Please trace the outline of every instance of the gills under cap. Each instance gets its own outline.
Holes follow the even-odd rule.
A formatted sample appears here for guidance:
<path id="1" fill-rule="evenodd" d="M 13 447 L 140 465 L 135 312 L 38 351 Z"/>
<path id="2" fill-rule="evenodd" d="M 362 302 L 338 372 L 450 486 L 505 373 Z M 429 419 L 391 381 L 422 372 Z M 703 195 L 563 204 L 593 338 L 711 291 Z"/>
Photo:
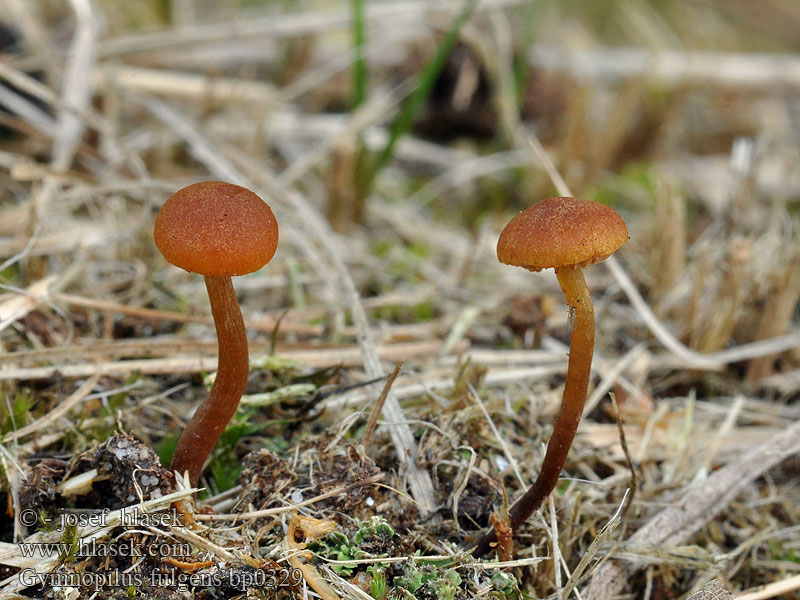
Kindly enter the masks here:
<path id="1" fill-rule="evenodd" d="M 180 190 L 166 201 L 155 219 L 154 241 L 162 255 L 172 264 L 188 271 L 210 276 L 225 276 L 242 275 L 256 271 L 269 262 L 276 251 L 278 240 L 277 222 L 270 208 L 259 196 L 244 187 L 217 181 L 195 183 Z"/>
<path id="2" fill-rule="evenodd" d="M 627 228 L 621 217 L 611 208 L 601 203 L 566 197 L 552 197 L 538 203 L 515 216 L 502 231 L 497 246 L 498 260 L 502 263 L 526 268 L 533 271 L 576 265 L 585 266 L 603 260 L 624 244 L 629 238 Z"/>

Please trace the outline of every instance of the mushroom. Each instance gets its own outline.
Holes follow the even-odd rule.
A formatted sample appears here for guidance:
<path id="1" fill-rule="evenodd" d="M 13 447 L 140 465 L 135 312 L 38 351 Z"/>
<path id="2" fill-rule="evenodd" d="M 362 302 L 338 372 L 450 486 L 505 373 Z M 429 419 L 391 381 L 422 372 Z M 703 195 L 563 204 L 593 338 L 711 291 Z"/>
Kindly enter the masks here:
<path id="1" fill-rule="evenodd" d="M 188 471 L 191 484 L 197 483 L 205 461 L 237 408 L 247 382 L 249 367 L 249 357 L 245 326 L 230 276 L 254 272 L 269 262 L 275 253 L 278 241 L 278 226 L 272 211 L 264 201 L 248 189 L 224 182 L 211 181 L 195 183 L 178 191 L 167 200 L 157 215 L 154 231 L 155 244 L 167 261 L 188 271 L 204 275 L 218 340 L 218 371 L 209 394 L 196 411 L 179 439 L 170 467 L 180 473 Z"/>
<path id="2" fill-rule="evenodd" d="M 509 511 L 511 527 L 515 532 L 540 505 L 556 486 L 575 435 L 585 402 L 589 383 L 594 341 L 594 316 L 592 302 L 583 274 L 583 267 L 604 260 L 629 239 L 627 228 L 621 217 L 612 209 L 601 203 L 566 197 L 553 197 L 542 201 L 515 216 L 502 231 L 497 246 L 498 259 L 501 263 L 520 266 L 534 272 L 553 267 L 572 314 L 573 322 L 567 373 L 561 405 L 538 477 L 534 483 Z M 482 538 L 474 552 L 475 556 L 483 556 L 497 539 L 492 530 Z"/>

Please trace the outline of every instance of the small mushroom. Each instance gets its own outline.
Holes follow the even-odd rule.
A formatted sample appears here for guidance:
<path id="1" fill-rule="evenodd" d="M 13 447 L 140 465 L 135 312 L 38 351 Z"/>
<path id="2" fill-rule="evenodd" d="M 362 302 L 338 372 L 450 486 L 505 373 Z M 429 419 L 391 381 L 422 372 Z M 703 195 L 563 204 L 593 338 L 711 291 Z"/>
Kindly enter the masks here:
<path id="1" fill-rule="evenodd" d="M 524 267 L 532 271 L 553 268 L 574 317 L 567 372 L 561 405 L 538 477 L 534 483 L 509 511 L 511 527 L 515 532 L 540 505 L 556 486 L 575 435 L 585 402 L 589 383 L 594 341 L 594 316 L 592 302 L 583 274 L 583 267 L 604 260 L 629 239 L 627 228 L 621 217 L 612 209 L 600 203 L 565 197 L 553 197 L 536 204 L 514 217 L 502 231 L 497 246 L 498 259 L 501 263 Z M 474 552 L 475 557 L 485 555 L 497 538 L 492 530 L 482 538 Z"/>
<path id="2" fill-rule="evenodd" d="M 171 465 L 172 469 L 181 473 L 188 471 L 191 484 L 197 483 L 205 461 L 237 408 L 248 379 L 249 357 L 245 326 L 230 276 L 254 272 L 269 262 L 276 251 L 278 240 L 278 226 L 272 211 L 264 201 L 246 188 L 223 182 L 212 181 L 193 184 L 178 191 L 167 200 L 157 215 L 154 232 L 154 241 L 162 255 L 172 264 L 188 271 L 204 275 L 218 339 L 218 371 L 210 392 L 197 410 L 179 439 Z"/>

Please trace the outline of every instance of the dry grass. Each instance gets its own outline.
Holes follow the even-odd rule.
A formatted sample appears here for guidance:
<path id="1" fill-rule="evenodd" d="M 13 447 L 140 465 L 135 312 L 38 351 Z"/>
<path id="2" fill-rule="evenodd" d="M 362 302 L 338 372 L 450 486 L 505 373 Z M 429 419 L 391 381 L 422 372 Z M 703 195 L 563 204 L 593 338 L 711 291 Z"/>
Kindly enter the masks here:
<path id="1" fill-rule="evenodd" d="M 366 186 L 365 164 L 387 146 L 394 120 L 462 3 L 417 1 L 366 3 L 367 98 L 353 110 L 350 3 L 72 0 L 68 2 L 2 0 L 21 42 L 0 61 L 0 253 L 0 428 L 0 509 L 0 598 L 24 590 L 16 573 L 27 566 L 100 572 L 101 559 L 72 563 L 21 557 L 19 542 L 63 540 L 64 532 L 26 531 L 18 516 L 36 489 L 58 507 L 101 508 L 84 479 L 71 484 L 122 429 L 163 453 L 203 394 L 203 376 L 216 365 L 214 332 L 200 279 L 166 264 L 152 245 L 153 218 L 168 194 L 197 179 L 222 179 L 250 187 L 271 205 L 281 226 L 281 244 L 271 265 L 236 282 L 251 337 L 252 373 L 241 415 L 200 483 L 210 491 L 195 515 L 199 530 L 173 525 L 168 535 L 192 544 L 192 561 L 246 568 L 304 560 L 304 580 L 322 597 L 363 598 L 401 595 L 414 575 L 425 581 L 417 598 L 687 598 L 725 597 L 722 586 L 747 598 L 790 597 L 800 589 L 800 322 L 800 133 L 798 114 L 800 10 L 778 0 L 763 1 L 757 15 L 746 2 L 481 2 L 462 30 L 456 51 L 410 133 L 399 138 L 387 166 Z M 559 491 L 516 539 L 516 559 L 505 563 L 474 561 L 464 549 L 482 532 L 505 489 L 512 500 L 534 479 L 560 398 L 570 328 L 554 275 L 499 266 L 493 250 L 500 229 L 515 212 L 555 192 L 605 201 L 624 214 L 632 239 L 612 260 L 587 272 L 599 319 L 591 396 Z M 344 557 L 309 543 L 332 527 L 349 536 L 378 514 L 396 531 L 381 553 Z M 101 540 L 120 533 L 116 520 L 76 534 Z M 240 488 L 234 478 L 246 453 L 265 448 L 276 453 L 247 461 Z M 614 393 L 635 477 L 628 465 L 609 396 Z M 301 508 L 305 541 L 285 533 Z M 383 379 L 400 360 L 404 369 L 382 397 Z M 105 587 L 99 597 L 155 593 Z M 356 450 L 368 426 L 368 457 Z M 166 501 L 144 497 L 158 511 Z"/>

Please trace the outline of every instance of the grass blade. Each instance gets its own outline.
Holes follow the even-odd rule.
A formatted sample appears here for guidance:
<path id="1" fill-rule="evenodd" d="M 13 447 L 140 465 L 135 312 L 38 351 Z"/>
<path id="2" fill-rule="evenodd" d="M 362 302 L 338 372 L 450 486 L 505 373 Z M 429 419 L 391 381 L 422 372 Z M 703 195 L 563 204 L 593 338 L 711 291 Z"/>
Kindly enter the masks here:
<path id="1" fill-rule="evenodd" d="M 364 0 L 352 0 L 352 9 L 353 13 L 352 26 L 353 44 L 355 52 L 355 59 L 353 65 L 353 94 L 352 107 L 354 110 L 361 106 L 365 100 L 367 95 L 367 71 L 364 50 L 366 37 L 364 13 Z"/>
<path id="2" fill-rule="evenodd" d="M 376 176 L 392 156 L 397 141 L 407 132 L 433 87 L 458 38 L 459 32 L 474 10 L 477 0 L 467 0 L 464 7 L 447 32 L 433 57 L 419 77 L 416 87 L 402 108 L 391 129 L 389 140 L 372 165 L 367 182 L 366 190 L 370 189 Z"/>

